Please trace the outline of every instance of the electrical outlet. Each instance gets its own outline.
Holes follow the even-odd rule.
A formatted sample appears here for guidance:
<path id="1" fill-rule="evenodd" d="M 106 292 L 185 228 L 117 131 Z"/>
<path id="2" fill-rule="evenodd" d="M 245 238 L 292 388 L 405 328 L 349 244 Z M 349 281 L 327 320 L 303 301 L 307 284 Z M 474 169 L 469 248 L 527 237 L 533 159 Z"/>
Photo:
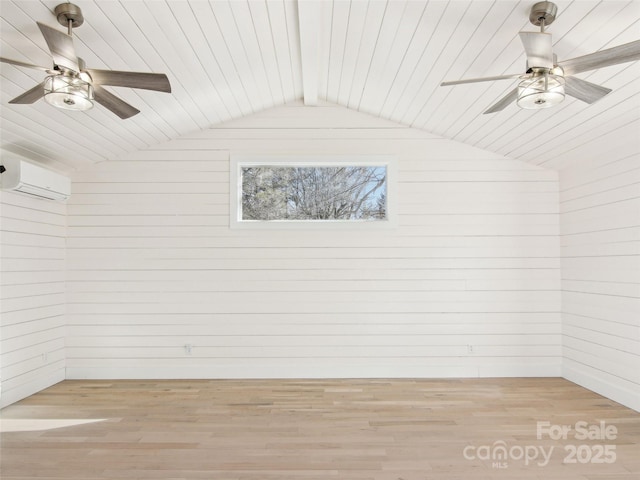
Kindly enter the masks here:
<path id="1" fill-rule="evenodd" d="M 48 360 L 48 355 L 46 352 L 42 354 L 42 359 L 43 363 L 46 363 Z"/>
<path id="2" fill-rule="evenodd" d="M 191 344 L 185 344 L 184 347 L 186 355 L 190 356 L 191 354 L 192 356 L 192 351 L 193 345 Z"/>
<path id="3" fill-rule="evenodd" d="M 474 349 L 473 345 L 468 344 L 470 345 L 467 346 L 468 350 L 469 355 L 470 354 L 474 353 Z"/>

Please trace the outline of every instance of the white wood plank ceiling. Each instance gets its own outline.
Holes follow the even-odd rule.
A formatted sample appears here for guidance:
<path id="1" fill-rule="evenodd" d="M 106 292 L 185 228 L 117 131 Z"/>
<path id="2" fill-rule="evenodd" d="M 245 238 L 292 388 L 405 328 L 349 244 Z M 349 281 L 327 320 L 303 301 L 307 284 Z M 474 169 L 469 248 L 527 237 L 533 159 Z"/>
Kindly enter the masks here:
<path id="1" fill-rule="evenodd" d="M 109 89 L 142 111 L 125 121 L 99 106 L 83 113 L 60 111 L 40 100 L 32 105 L 8 105 L 11 99 L 42 81 L 45 72 L 1 64 L 1 148 L 65 169 L 73 169 L 109 159 L 271 107 L 303 99 L 308 105 L 328 101 L 544 167 L 561 169 L 574 163 L 626 158 L 640 153 L 640 61 L 578 74 L 582 78 L 611 88 L 615 91 L 591 106 L 569 97 L 555 109 L 524 111 L 513 105 L 498 113 L 483 116 L 482 112 L 516 85 L 512 80 L 440 88 L 442 80 L 523 72 L 526 58 L 517 32 L 537 29 L 527 21 L 533 1 L 495 0 L 411 0 L 149 0 L 74 0 L 83 10 L 86 23 L 74 31 L 76 51 L 89 67 L 167 73 L 174 91 L 170 94 L 116 87 Z M 640 39 L 640 0 L 611 1 L 557 0 L 560 15 L 547 31 L 553 34 L 554 50 L 560 61 Z M 51 58 L 36 21 L 64 30 L 52 13 L 59 0 L 0 0 L 1 56 L 48 67 Z"/>

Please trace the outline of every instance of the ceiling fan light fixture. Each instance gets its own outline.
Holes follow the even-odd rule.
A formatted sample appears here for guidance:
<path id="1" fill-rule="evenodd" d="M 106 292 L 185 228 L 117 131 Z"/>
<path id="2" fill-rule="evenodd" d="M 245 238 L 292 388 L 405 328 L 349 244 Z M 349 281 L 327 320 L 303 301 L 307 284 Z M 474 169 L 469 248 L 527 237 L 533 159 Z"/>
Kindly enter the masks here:
<path id="1" fill-rule="evenodd" d="M 540 109 L 552 107 L 562 102 L 565 97 L 565 81 L 563 76 L 549 73 L 543 73 L 526 79 L 519 83 L 518 90 L 517 105 L 524 109 Z"/>
<path id="2" fill-rule="evenodd" d="M 47 103 L 58 108 L 70 110 L 83 111 L 93 108 L 94 90 L 90 83 L 76 76 L 62 75 L 51 75 L 46 78 L 44 82 L 44 98 Z"/>

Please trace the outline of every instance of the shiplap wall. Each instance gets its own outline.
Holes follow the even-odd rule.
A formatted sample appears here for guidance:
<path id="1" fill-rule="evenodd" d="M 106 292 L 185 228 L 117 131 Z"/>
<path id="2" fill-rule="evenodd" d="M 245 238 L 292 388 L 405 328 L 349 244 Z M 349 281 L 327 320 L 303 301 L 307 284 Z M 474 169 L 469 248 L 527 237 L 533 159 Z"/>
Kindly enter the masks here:
<path id="1" fill-rule="evenodd" d="M 306 107 L 292 103 L 86 169 L 73 175 L 73 194 L 68 205 L 67 287 L 68 295 L 67 378 L 271 377 L 498 376 L 559 376 L 561 369 L 560 267 L 558 237 L 558 174 L 337 106 Z M 234 154 L 388 154 L 398 158 L 398 228 L 385 230 L 250 230 L 229 228 L 229 157 Z"/>
<path id="2" fill-rule="evenodd" d="M 1 393 L 0 406 L 5 406 L 60 381 L 65 378 L 65 262 L 66 206 L 62 203 L 45 200 L 14 193 L 1 191 L 0 196 L 0 295 L 2 304 L 0 314 L 0 357 Z"/>
<path id="3" fill-rule="evenodd" d="M 609 155 L 560 172 L 560 187 L 563 311 L 563 374 L 566 378 L 640 411 L 640 165 L 637 155 L 619 157 L 614 148 Z"/>

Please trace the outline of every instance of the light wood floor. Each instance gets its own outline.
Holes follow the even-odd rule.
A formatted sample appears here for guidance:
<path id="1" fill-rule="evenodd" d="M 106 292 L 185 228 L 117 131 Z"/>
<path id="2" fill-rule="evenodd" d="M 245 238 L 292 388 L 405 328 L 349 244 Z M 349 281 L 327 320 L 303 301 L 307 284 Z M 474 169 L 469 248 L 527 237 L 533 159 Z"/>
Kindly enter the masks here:
<path id="1" fill-rule="evenodd" d="M 640 414 L 562 379 L 356 380 L 273 380 L 105 381 L 66 381 L 2 410 L 2 429 L 9 430 L 2 434 L 1 476 L 2 480 L 53 479 L 93 479 L 326 480 L 529 479 L 636 480 L 640 479 Z M 617 428 L 616 439 L 576 440 L 575 429 L 563 440 L 553 440 L 546 434 L 537 439 L 536 424 L 545 421 L 552 425 L 575 425 L 582 420 L 592 429 L 602 421 Z M 496 450 L 497 444 L 508 448 L 505 468 L 497 468 L 496 460 L 476 458 Z M 587 461 L 601 455 L 606 446 L 611 464 L 596 464 Z M 583 463 L 564 463 L 574 446 Z M 519 452 L 527 451 L 540 455 L 526 465 Z M 536 464 L 542 461 L 541 447 L 552 452 L 546 465 Z"/>

